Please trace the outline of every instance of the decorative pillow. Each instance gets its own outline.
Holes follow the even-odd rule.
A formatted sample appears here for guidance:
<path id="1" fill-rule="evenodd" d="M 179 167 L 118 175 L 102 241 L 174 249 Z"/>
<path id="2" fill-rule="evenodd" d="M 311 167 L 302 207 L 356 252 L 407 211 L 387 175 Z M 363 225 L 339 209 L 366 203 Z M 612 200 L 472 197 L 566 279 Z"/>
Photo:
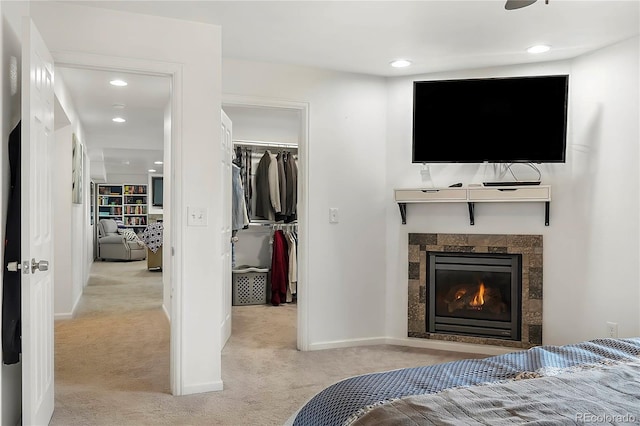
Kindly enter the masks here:
<path id="1" fill-rule="evenodd" d="M 144 243 L 142 242 L 134 231 L 135 230 L 126 228 L 121 230 L 121 234 L 124 236 L 127 241 L 134 241 L 138 243 L 138 246 L 143 247 Z"/>

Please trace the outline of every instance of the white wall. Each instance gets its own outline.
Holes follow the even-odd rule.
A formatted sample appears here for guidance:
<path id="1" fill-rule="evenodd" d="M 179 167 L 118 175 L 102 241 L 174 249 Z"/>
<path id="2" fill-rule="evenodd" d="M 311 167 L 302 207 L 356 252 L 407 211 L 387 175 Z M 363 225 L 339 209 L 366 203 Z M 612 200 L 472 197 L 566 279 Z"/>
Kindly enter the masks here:
<path id="1" fill-rule="evenodd" d="M 54 261 L 53 268 L 55 277 L 54 294 L 54 314 L 56 319 L 71 318 L 82 294 L 82 290 L 88 281 L 89 267 L 93 260 L 93 229 L 89 221 L 90 198 L 89 162 L 83 159 L 83 171 L 82 204 L 74 204 L 71 197 L 72 153 L 72 134 L 76 134 L 76 140 L 85 148 L 81 151 L 85 157 L 87 150 L 84 141 L 84 132 L 72 99 L 60 75 L 55 75 L 54 80 L 54 87 L 56 98 L 70 124 L 56 131 L 55 163 L 53 172 L 54 186 Z"/>
<path id="2" fill-rule="evenodd" d="M 639 207 L 640 187 L 638 167 L 640 133 L 639 128 L 639 74 L 640 39 L 636 37 L 626 41 L 581 57 L 572 62 L 571 116 L 574 148 L 571 174 L 573 185 L 566 204 L 567 223 L 574 225 L 566 230 L 575 243 L 571 248 L 577 261 L 575 270 L 564 269 L 558 275 L 559 291 L 552 294 L 555 308 L 545 320 L 546 331 L 552 341 L 571 341 L 606 336 L 605 321 L 618 322 L 620 337 L 640 336 L 640 316 L 638 306 L 640 295 L 640 274 L 638 270 L 640 215 Z M 576 303 L 562 303 L 566 296 L 573 298 Z"/>
<path id="3" fill-rule="evenodd" d="M 171 209 L 164 207 L 172 205 L 171 193 L 169 189 L 169 184 L 171 177 L 171 149 L 171 131 L 172 127 L 171 118 L 171 105 L 169 104 L 165 107 L 164 116 L 163 166 L 163 244 L 162 262 L 163 266 L 163 308 L 168 318 L 171 319 L 172 312 L 171 307 L 172 294 L 171 289 L 171 282 L 174 281 L 171 260 L 171 255 L 172 239 L 175 232 L 167 225 L 172 223 Z"/>
<path id="4" fill-rule="evenodd" d="M 300 67 L 224 59 L 223 64 L 223 93 L 309 103 L 309 135 L 308 170 L 300 175 L 308 177 L 307 209 L 308 235 L 300 235 L 300 244 L 308 247 L 308 282 L 299 281 L 299 292 L 308 295 L 308 342 L 311 349 L 357 343 L 384 336 L 384 319 L 385 277 L 385 202 L 383 193 L 385 161 L 385 81 L 381 78 Z M 339 224 L 328 223 L 330 207 L 339 208 Z M 304 168 L 304 158 L 297 165 Z"/>
<path id="5" fill-rule="evenodd" d="M 142 184 L 148 184 L 147 174 L 116 174 L 112 173 L 107 175 L 107 179 L 106 184 L 133 184 L 137 185 Z"/>
<path id="6" fill-rule="evenodd" d="M 181 336 L 175 341 L 179 362 L 177 374 L 172 377 L 175 392 L 184 394 L 221 389 L 220 330 L 215 325 L 221 322 L 221 313 L 210 306 L 222 297 L 221 275 L 218 264 L 210 261 L 221 256 L 219 245 L 210 243 L 217 240 L 220 224 L 219 188 L 215 183 L 219 175 L 220 81 L 221 36 L 219 27 L 204 24 L 67 4 L 38 2 L 31 5 L 33 18 L 56 60 L 64 52 L 109 56 L 113 58 L 135 58 L 158 67 L 172 66 L 180 72 L 180 79 L 175 81 L 182 89 L 182 97 L 174 104 L 180 106 L 181 121 L 175 125 L 173 135 L 179 157 L 175 159 L 175 198 L 178 204 L 175 213 L 178 237 L 175 242 L 177 287 L 181 292 L 181 311 L 171 313 L 174 320 L 178 314 Z M 180 219 L 186 216 L 187 206 L 203 207 L 209 213 L 207 226 L 190 227 Z"/>
<path id="7" fill-rule="evenodd" d="M 639 298 L 638 249 L 638 126 L 638 53 L 637 40 L 605 49 L 579 60 L 455 72 L 389 79 L 386 206 L 387 212 L 387 335 L 396 339 L 405 339 L 407 335 L 407 267 L 408 233 L 421 232 L 452 233 L 543 234 L 544 244 L 543 344 L 564 344 L 605 335 L 604 321 L 614 321 L 620 323 L 620 335 L 629 336 L 639 334 L 637 303 Z M 421 187 L 420 165 L 411 165 L 412 81 L 417 80 L 533 75 L 570 74 L 569 126 L 567 144 L 567 164 L 543 164 L 543 183 L 552 185 L 550 227 L 544 227 L 544 212 L 542 204 L 484 204 L 476 207 L 475 227 L 469 225 L 467 206 L 462 204 L 408 205 L 407 225 L 401 225 L 398 208 L 393 199 L 393 188 Z M 431 173 L 436 186 L 446 186 L 455 182 L 474 183 L 493 178 L 493 166 L 466 164 L 440 164 L 431 166 Z M 615 260 L 616 254 L 627 260 L 627 264 Z"/>
<path id="8" fill-rule="evenodd" d="M 2 146 L 0 150 L 0 159 L 2 166 L 2 172 L 0 176 L 1 209 L 0 220 L 0 240 L 4 242 L 9 190 L 8 136 L 19 121 L 21 116 L 20 78 L 21 48 L 20 40 L 21 36 L 21 16 L 28 12 L 28 4 L 21 2 L 0 2 L 0 19 L 1 49 L 0 83 L 1 99 L 0 142 Z M 0 397 L 1 401 L 0 414 L 0 420 L 3 425 L 14 425 L 19 423 L 21 412 L 21 363 L 11 365 L 0 364 Z M 11 70 L 12 62 L 18 66 L 15 80 L 11 80 Z M 0 245 L 0 252 L 4 259 L 4 245 Z M 0 271 L 0 277 L 4 274 Z"/>
<path id="9" fill-rule="evenodd" d="M 73 288 L 73 275 L 72 264 L 73 256 L 68 255 L 72 249 L 72 236 L 73 232 L 72 219 L 72 195 L 70 190 L 72 178 L 71 174 L 72 162 L 72 126 L 68 125 L 55 131 L 55 139 L 54 162 L 56 166 L 53 171 L 54 232 L 54 256 L 55 262 L 53 266 L 54 276 L 54 314 L 56 319 L 68 318 L 72 317 L 74 305 Z"/>

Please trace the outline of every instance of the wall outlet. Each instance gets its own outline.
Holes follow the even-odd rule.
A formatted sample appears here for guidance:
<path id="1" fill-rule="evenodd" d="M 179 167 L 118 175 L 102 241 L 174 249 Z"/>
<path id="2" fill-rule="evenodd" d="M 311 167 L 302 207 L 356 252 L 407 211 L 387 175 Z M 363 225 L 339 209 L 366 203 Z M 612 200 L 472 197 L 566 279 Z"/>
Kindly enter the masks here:
<path id="1" fill-rule="evenodd" d="M 613 322 L 606 322 L 607 330 L 608 337 L 613 338 L 617 338 L 618 336 L 618 324 Z"/>

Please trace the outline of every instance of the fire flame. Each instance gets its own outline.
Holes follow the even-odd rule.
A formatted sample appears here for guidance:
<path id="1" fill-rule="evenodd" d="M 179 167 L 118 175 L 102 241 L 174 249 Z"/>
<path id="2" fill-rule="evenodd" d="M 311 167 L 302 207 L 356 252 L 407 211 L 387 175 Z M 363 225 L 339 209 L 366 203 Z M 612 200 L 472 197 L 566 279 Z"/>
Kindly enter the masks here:
<path id="1" fill-rule="evenodd" d="M 484 283 L 481 282 L 480 285 L 478 292 L 475 294 L 473 299 L 469 304 L 469 306 L 474 307 L 478 307 L 484 305 L 484 298 L 485 288 Z"/>

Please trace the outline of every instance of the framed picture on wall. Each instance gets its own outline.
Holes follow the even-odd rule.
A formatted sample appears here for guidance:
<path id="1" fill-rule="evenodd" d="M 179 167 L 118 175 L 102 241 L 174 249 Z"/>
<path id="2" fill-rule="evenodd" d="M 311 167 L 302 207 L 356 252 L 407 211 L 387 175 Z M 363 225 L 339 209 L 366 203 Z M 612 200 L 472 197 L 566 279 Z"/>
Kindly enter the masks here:
<path id="1" fill-rule="evenodd" d="M 72 134 L 72 202 L 76 204 L 82 204 L 82 190 L 83 168 L 83 154 L 82 145 L 78 141 L 75 134 Z"/>

